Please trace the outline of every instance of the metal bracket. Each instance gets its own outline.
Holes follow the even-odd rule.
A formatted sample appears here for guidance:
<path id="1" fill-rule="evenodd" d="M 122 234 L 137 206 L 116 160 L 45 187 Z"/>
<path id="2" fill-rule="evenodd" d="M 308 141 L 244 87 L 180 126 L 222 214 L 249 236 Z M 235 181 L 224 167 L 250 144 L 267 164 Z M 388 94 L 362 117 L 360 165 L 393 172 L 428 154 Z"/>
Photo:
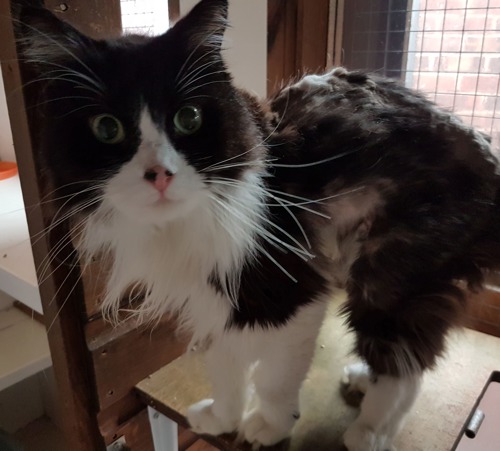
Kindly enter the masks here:
<path id="1" fill-rule="evenodd" d="M 129 449 L 126 444 L 125 437 L 121 437 L 108 446 L 107 445 L 106 451 L 129 451 Z"/>

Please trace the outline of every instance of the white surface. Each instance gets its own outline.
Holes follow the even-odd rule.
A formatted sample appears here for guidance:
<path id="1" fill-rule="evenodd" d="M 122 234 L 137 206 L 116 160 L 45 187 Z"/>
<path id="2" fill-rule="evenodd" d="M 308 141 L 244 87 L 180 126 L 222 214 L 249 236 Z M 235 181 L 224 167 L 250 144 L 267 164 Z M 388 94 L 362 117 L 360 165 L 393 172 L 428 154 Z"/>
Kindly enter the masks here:
<path id="1" fill-rule="evenodd" d="M 0 312 L 0 391 L 14 384 L 51 366 L 51 361 L 49 347 L 45 327 L 26 314 L 15 308 L 11 308 Z"/>
<path id="2" fill-rule="evenodd" d="M 163 415 L 150 406 L 148 406 L 148 413 L 155 451 L 178 451 L 178 432 L 177 423 Z"/>
<path id="3" fill-rule="evenodd" d="M 0 72 L 0 160 L 7 161 L 15 161 L 15 155 L 11 130 L 7 107 L 2 73 Z"/>
<path id="4" fill-rule="evenodd" d="M 224 54 L 230 71 L 233 75 L 236 84 L 262 97 L 266 96 L 267 84 L 267 1 L 261 0 L 229 0 L 229 21 L 230 27 L 226 30 L 224 48 L 228 48 Z M 185 15 L 199 0 L 181 0 L 180 5 L 181 16 Z"/>
<path id="5" fill-rule="evenodd" d="M 29 235 L 19 177 L 15 176 L 4 180 L 0 180 L 0 289 L 11 296 L 38 312 L 42 314 L 42 307 Z"/>

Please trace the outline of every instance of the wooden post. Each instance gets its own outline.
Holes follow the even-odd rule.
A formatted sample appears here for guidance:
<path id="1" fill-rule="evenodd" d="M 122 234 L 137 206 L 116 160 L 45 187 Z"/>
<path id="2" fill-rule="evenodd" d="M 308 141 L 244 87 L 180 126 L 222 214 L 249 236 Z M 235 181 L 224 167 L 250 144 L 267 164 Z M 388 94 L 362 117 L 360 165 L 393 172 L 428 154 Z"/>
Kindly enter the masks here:
<path id="1" fill-rule="evenodd" d="M 291 78 L 299 76 L 305 73 L 323 71 L 331 62 L 334 58 L 328 56 L 333 50 L 333 38 L 338 21 L 332 22 L 332 18 L 337 18 L 336 2 L 332 0 L 268 0 L 268 94 L 270 94 L 284 82 L 288 82 Z M 335 12 L 330 8 L 335 7 Z"/>
<path id="2" fill-rule="evenodd" d="M 99 431 L 96 415 L 98 406 L 95 394 L 95 381 L 84 333 L 84 298 L 78 268 L 60 265 L 40 287 L 42 302 L 55 374 L 61 400 L 66 438 L 70 449 L 85 451 L 97 451 L 106 449 Z M 21 90 L 21 86 L 28 81 L 26 73 L 18 60 L 10 8 L 14 1 L 0 2 L 0 56 L 9 114 L 25 205 L 40 205 L 40 208 L 27 209 L 28 226 L 32 237 L 45 230 L 48 225 L 44 220 L 46 207 L 40 203 L 44 189 L 43 171 L 37 158 L 36 137 L 38 133 L 35 111 L 31 110 L 28 115 L 25 105 L 29 102 L 32 89 Z M 121 26 L 119 1 L 101 2 L 97 0 L 75 1 L 65 1 L 70 21 L 81 30 L 100 37 L 105 35 L 116 34 Z M 42 239 L 32 241 L 35 265 L 38 269 L 51 248 L 69 231 L 63 223 Z M 61 2 L 47 1 L 47 7 L 60 8 Z M 61 9 L 56 14 L 65 14 Z"/>

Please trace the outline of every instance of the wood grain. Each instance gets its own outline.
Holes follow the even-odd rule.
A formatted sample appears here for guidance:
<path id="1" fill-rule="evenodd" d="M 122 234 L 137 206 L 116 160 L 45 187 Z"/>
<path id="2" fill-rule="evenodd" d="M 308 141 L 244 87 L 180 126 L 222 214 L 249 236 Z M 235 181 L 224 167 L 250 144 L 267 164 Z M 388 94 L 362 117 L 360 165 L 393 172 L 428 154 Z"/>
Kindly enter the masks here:
<path id="1" fill-rule="evenodd" d="M 492 286 L 478 293 L 472 294 L 469 297 L 469 305 L 467 321 L 467 326 L 476 330 L 496 336 L 500 338 L 500 291 L 498 287 Z"/>
<path id="2" fill-rule="evenodd" d="M 167 318 L 154 327 L 139 326 L 133 321 L 128 321 L 118 326 L 113 327 L 101 320 L 91 322 L 86 327 L 86 334 L 94 369 L 98 402 L 101 410 L 106 409 L 129 393 L 137 382 L 163 365 L 167 364 L 185 351 L 188 340 L 177 334 L 175 322 Z M 96 329 L 100 332 L 95 334 Z"/>
<path id="3" fill-rule="evenodd" d="M 78 280 L 78 271 L 65 265 L 60 265 L 40 287 L 40 291 L 56 380 L 61 396 L 65 435 L 71 449 L 84 451 L 93 450 L 97 451 L 105 449 L 96 421 L 97 405 L 92 389 L 94 382 L 83 330 L 83 291 Z M 30 205 L 38 205 L 47 185 L 41 174 L 44 173 L 37 158 L 39 154 L 36 145 L 39 132 L 39 122 L 33 109 L 27 115 L 25 105 L 32 105 L 36 96 L 36 88 L 32 85 L 23 91 L 18 88 L 31 79 L 25 67 L 19 67 L 10 12 L 11 2 L 3 1 L 0 5 L 0 57 L 11 126 L 25 204 Z M 66 223 L 50 232 L 48 239 L 33 240 L 33 253 L 36 267 L 40 268 L 43 260 L 55 244 L 67 233 Z M 27 209 L 27 216 L 30 235 L 34 236 L 44 230 L 48 223 L 44 219 L 50 215 L 46 213 L 48 203 L 44 203 L 40 209 Z M 97 1 L 74 1 L 73 5 L 77 4 L 84 8 L 92 4 L 96 7 Z M 63 252 L 70 252 L 69 248 Z"/>
<path id="4" fill-rule="evenodd" d="M 422 392 L 395 444 L 399 451 L 443 451 L 451 448 L 461 429 L 475 401 L 492 371 L 500 368 L 500 339 L 467 329 L 462 332 L 453 333 L 449 339 L 449 349 L 436 370 L 426 373 Z M 332 305 L 318 340 L 315 359 L 301 391 L 302 415 L 295 428 L 290 442 L 282 445 L 282 449 L 294 451 L 342 451 L 342 434 L 357 414 L 357 409 L 347 405 L 340 394 L 339 384 L 343 374 L 343 367 L 355 359 L 349 355 L 352 345 L 352 338 L 336 313 L 342 299 L 338 298 Z M 137 388 L 143 399 L 171 418 L 184 424 L 187 407 L 192 403 L 210 396 L 210 386 L 207 380 L 202 356 L 198 354 L 188 354 L 178 359 L 139 383 Z M 222 449 L 241 449 L 225 438 L 210 442 Z"/>
<path id="5" fill-rule="evenodd" d="M 96 0 L 90 0 L 86 1 L 78 0 L 67 0 L 63 1 L 57 0 L 45 0 L 44 2 L 46 7 L 63 20 L 68 22 L 74 26 L 80 31 L 93 38 L 107 38 L 120 36 L 122 29 L 120 4 L 120 0 L 108 0 L 104 1 Z"/>

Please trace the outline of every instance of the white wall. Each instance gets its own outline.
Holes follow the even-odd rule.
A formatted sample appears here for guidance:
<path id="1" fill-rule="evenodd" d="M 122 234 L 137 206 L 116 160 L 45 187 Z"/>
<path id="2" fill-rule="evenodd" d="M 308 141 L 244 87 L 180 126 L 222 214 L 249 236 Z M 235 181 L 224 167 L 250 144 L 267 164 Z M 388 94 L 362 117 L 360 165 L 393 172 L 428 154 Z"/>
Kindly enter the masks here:
<path id="1" fill-rule="evenodd" d="M 236 84 L 261 96 L 266 96 L 267 75 L 267 0 L 230 0 L 229 15 L 230 28 L 226 32 L 226 41 L 224 46 L 228 49 L 225 54 L 229 68 L 234 76 Z M 199 0 L 182 0 L 180 3 L 181 15 L 186 14 Z"/>
<path id="2" fill-rule="evenodd" d="M 3 79 L 2 75 L 0 70 L 0 161 L 15 161 L 15 156 L 13 144 L 9 118 L 8 114 L 4 88 Z"/>

